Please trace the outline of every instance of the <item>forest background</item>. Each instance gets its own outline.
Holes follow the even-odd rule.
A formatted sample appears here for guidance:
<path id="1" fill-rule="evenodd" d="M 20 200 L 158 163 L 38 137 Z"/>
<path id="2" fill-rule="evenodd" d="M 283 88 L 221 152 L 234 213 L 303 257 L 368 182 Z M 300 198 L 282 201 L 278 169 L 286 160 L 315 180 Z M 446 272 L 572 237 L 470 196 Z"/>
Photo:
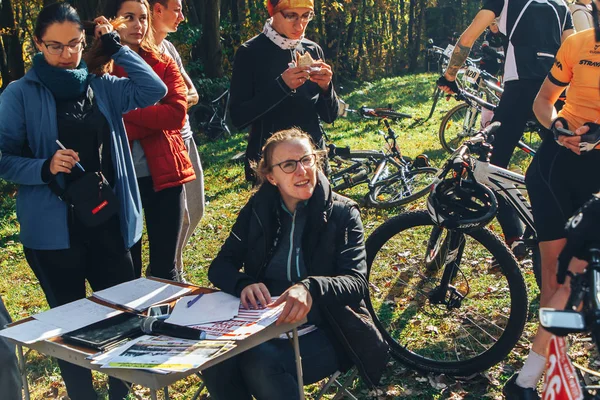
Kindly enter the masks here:
<path id="1" fill-rule="evenodd" d="M 308 26 L 306 36 L 320 44 L 324 49 L 326 61 L 333 66 L 335 86 L 351 88 L 366 81 L 413 72 L 423 68 L 424 50 L 429 38 L 442 47 L 455 40 L 458 32 L 463 32 L 481 5 L 481 0 L 315 0 L 315 18 Z M 235 52 L 239 45 L 260 32 L 268 16 L 263 0 L 183 0 L 185 20 L 178 32 L 168 37 L 177 45 L 203 101 L 209 101 L 228 87 Z M 30 65 L 34 50 L 32 36 L 35 19 L 41 7 L 57 0 L 0 0 L 0 59 L 1 87 L 23 76 Z M 101 13 L 106 0 L 70 0 L 84 20 L 92 20 Z"/>

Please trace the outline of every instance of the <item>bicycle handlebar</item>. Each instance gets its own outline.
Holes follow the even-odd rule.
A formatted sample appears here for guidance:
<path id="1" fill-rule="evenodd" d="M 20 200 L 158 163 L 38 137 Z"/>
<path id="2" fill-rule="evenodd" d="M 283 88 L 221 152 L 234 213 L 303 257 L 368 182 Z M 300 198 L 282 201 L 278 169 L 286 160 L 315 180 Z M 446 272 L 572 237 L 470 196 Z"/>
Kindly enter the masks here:
<path id="1" fill-rule="evenodd" d="M 464 90 L 460 90 L 455 96 L 456 99 L 460 101 L 465 101 L 468 103 L 473 102 L 479 105 L 484 108 L 494 112 L 496 108 L 496 106 Z"/>

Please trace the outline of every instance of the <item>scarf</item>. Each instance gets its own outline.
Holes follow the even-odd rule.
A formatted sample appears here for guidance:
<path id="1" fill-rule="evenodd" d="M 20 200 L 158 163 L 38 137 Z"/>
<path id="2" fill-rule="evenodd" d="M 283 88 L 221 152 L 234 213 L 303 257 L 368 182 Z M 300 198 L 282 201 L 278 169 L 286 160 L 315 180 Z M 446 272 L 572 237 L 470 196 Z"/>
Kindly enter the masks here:
<path id="1" fill-rule="evenodd" d="M 52 93 L 57 100 L 67 100 L 77 98 L 84 94 L 87 89 L 89 80 L 89 76 L 86 63 L 82 60 L 77 68 L 73 69 L 65 69 L 49 65 L 45 59 L 43 53 L 39 53 L 34 56 L 33 63 L 33 67 L 39 79 Z"/>
<path id="2" fill-rule="evenodd" d="M 263 29 L 263 33 L 275 44 L 279 47 L 284 50 L 290 50 L 295 49 L 304 37 L 304 34 L 300 39 L 292 40 L 287 38 L 281 35 L 271 26 L 272 18 L 271 18 L 266 21 Z"/>

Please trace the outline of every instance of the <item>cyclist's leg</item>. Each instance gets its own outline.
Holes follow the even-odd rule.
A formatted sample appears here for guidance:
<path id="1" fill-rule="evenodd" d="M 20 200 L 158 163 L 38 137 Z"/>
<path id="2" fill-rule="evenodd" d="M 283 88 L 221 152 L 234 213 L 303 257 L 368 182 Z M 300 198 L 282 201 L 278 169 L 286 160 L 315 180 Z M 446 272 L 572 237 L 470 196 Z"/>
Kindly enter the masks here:
<path id="1" fill-rule="evenodd" d="M 526 181 L 538 235 L 541 259 L 542 275 L 540 306 L 563 309 L 569 296 L 570 288 L 568 282 L 560 287 L 556 281 L 557 259 L 566 242 L 564 228 L 566 221 L 600 186 L 600 178 L 574 174 L 573 171 L 587 171 L 600 165 L 600 155 L 595 154 L 590 158 L 581 157 L 558 145 L 551 139 L 546 139 L 533 160 L 526 174 Z M 552 334 L 539 327 L 528 358 L 515 383 L 522 387 L 535 387 L 544 371 L 546 350 Z M 585 264 L 578 259 L 570 267 L 575 271 L 584 269 Z"/>
<path id="2" fill-rule="evenodd" d="M 527 121 L 531 116 L 532 104 L 542 83 L 537 81 L 513 81 L 505 83 L 505 89 L 493 120 L 501 122 L 502 126 L 496 131 L 491 163 L 504 168 L 508 166 L 515 147 L 522 135 Z M 523 232 L 523 227 L 514 209 L 506 203 L 503 199 L 499 198 L 499 206 L 497 219 L 501 226 L 508 244 L 522 236 Z"/>

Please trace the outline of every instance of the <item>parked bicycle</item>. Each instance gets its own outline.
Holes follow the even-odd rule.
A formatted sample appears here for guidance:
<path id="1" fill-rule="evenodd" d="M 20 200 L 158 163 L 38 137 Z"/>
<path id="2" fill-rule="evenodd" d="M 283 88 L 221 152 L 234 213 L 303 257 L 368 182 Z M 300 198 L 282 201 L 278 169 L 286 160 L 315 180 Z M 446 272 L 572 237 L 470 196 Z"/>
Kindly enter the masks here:
<path id="1" fill-rule="evenodd" d="M 491 103 L 471 93 L 462 90 L 454 96 L 458 100 L 463 102 L 449 111 L 442 119 L 438 133 L 439 139 L 442 146 L 446 151 L 452 153 L 465 141 L 477 134 L 481 128 L 480 120 L 483 108 L 494 113 L 497 104 Z M 517 148 L 532 156 L 535 155 L 535 150 L 541 143 L 541 134 L 543 127 L 534 119 L 527 122 L 524 135 L 518 143 Z M 495 89 L 502 89 L 491 83 L 481 84 L 485 89 L 484 93 L 493 91 L 498 95 L 502 94 Z M 499 97 L 494 100 L 499 102 Z M 488 81 L 481 80 L 483 83 Z"/>
<path id="2" fill-rule="evenodd" d="M 494 123 L 462 144 L 447 161 L 428 199 L 428 210 L 403 213 L 390 219 L 375 230 L 366 242 L 369 281 L 371 289 L 367 305 L 377 326 L 390 345 L 393 356 L 410 367 L 418 370 L 464 376 L 487 369 L 505 358 L 520 338 L 527 316 L 527 291 L 518 263 L 502 239 L 485 226 L 497 213 L 496 196 L 501 196 L 513 207 L 526 227 L 525 243 L 532 255 L 535 275 L 540 276 L 539 252 L 530 206 L 521 191 L 525 188 L 523 176 L 490 164 L 489 159 L 492 148 L 487 138 L 500 124 Z"/>
<path id="3" fill-rule="evenodd" d="M 427 58 L 432 59 L 437 61 L 437 72 L 440 76 L 446 69 L 451 55 L 455 45 L 450 44 L 444 49 L 434 45 L 431 39 L 427 49 Z M 456 81 L 458 87 L 462 90 L 472 90 L 473 82 L 471 78 L 473 74 L 471 67 L 475 67 L 481 60 L 481 58 L 468 58 L 465 62 L 465 66 L 458 71 Z M 440 97 L 445 96 L 445 95 L 435 82 L 434 87 L 434 91 L 432 96 L 433 102 L 427 119 L 430 119 L 433 115 Z"/>
<path id="4" fill-rule="evenodd" d="M 403 156 L 397 142 L 397 136 L 387 120 L 389 118 L 410 118 L 410 115 L 396 112 L 390 109 L 377 109 L 361 107 L 358 112 L 363 116 L 371 118 L 382 118 L 387 130 L 387 134 L 381 131 L 378 132 L 384 136 L 387 145 L 385 151 L 351 150 L 347 147 L 339 148 L 329 143 L 329 160 L 332 171 L 329 178 L 334 191 L 339 192 L 363 184 L 367 184 L 368 192 L 365 196 L 365 205 L 377 208 L 387 208 L 403 205 L 413 201 L 423 196 L 429 191 L 438 172 L 436 168 L 430 167 L 427 155 L 418 155 L 414 161 Z"/>
<path id="5" fill-rule="evenodd" d="M 202 103 L 198 103 L 192 110 L 191 115 L 193 124 L 208 138 L 212 140 L 216 140 L 220 138 L 231 136 L 231 131 L 228 125 L 229 90 L 228 89 L 208 104 Z"/>

